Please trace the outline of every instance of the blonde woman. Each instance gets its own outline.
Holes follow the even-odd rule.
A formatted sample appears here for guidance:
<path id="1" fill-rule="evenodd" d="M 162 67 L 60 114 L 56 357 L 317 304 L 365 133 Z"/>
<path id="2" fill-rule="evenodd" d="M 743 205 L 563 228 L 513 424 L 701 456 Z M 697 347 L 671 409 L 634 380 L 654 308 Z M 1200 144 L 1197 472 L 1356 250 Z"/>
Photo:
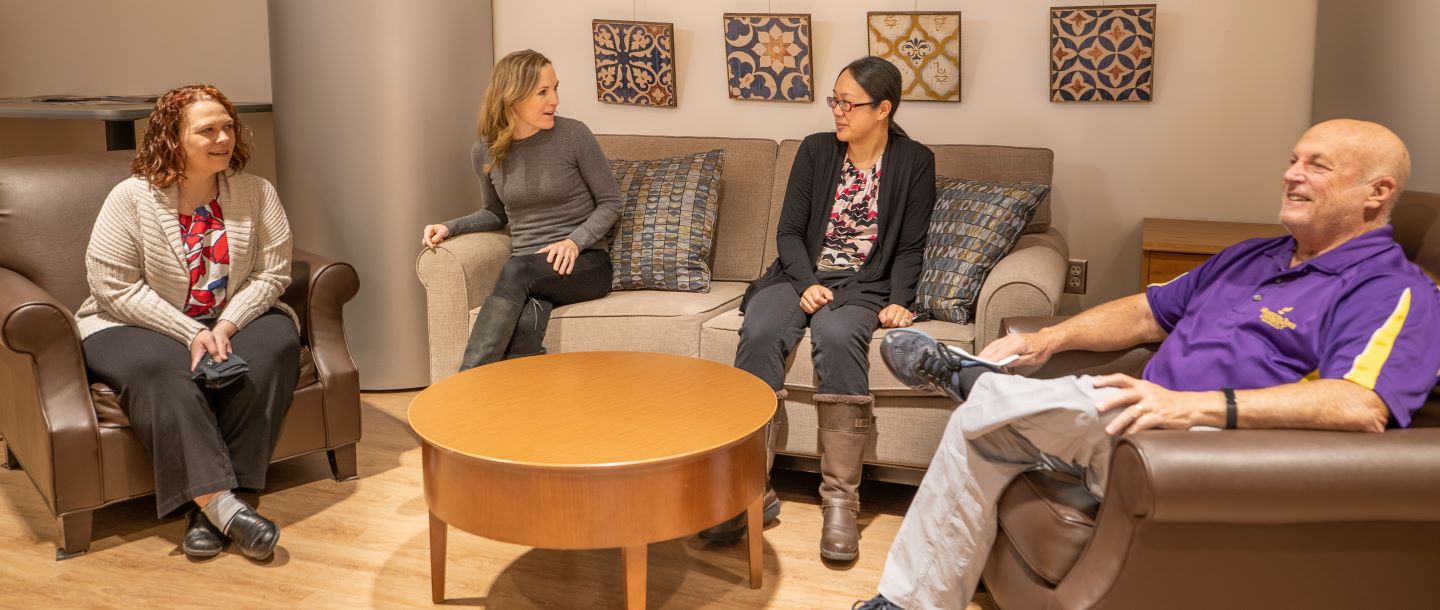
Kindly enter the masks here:
<path id="1" fill-rule="evenodd" d="M 612 272 L 606 235 L 619 216 L 622 202 L 617 183 L 592 132 L 582 122 L 557 116 L 559 80 L 550 61 L 537 51 L 527 50 L 507 54 L 495 66 L 479 117 L 479 138 L 471 153 L 482 188 L 481 209 L 472 214 L 423 228 L 422 244 L 432 250 L 449 237 L 476 231 L 494 231 L 510 226 L 512 253 L 472 328 L 460 369 L 465 370 L 505 358 L 540 354 L 550 307 L 601 298 L 610 291 Z"/>

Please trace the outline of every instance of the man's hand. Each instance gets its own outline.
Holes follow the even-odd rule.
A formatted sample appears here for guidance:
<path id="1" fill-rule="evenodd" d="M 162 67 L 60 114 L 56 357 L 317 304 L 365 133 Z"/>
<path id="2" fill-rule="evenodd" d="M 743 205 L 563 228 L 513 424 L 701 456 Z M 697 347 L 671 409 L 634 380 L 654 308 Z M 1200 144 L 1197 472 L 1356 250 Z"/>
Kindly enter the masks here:
<path id="1" fill-rule="evenodd" d="M 568 275 L 572 272 L 575 261 L 579 253 L 578 245 L 568 238 L 539 249 L 536 253 L 546 254 L 546 261 L 552 265 L 556 273 L 563 276 Z"/>
<path id="2" fill-rule="evenodd" d="M 832 301 L 834 297 L 833 292 L 829 289 L 819 284 L 815 284 L 807 288 L 801 296 L 800 301 L 800 308 L 807 314 L 813 314 L 825 305 Z"/>
<path id="3" fill-rule="evenodd" d="M 201 330 L 192 340 L 190 347 L 192 358 L 191 369 L 192 373 L 206 354 L 208 354 L 217 361 L 224 361 L 227 351 L 221 349 L 215 335 L 209 328 Z M 228 336 L 226 342 L 228 347 Z"/>
<path id="4" fill-rule="evenodd" d="M 1006 366 L 1013 368 L 1018 367 L 1039 366 L 1049 360 L 1054 354 L 1054 342 L 1046 332 L 1042 331 L 1034 333 L 1009 334 L 988 344 L 978 355 L 984 359 L 997 362 L 1013 355 L 1017 356 L 1016 360 Z"/>
<path id="5" fill-rule="evenodd" d="M 422 246 L 428 249 L 433 250 L 449 236 L 449 230 L 442 224 L 431 224 L 423 228 L 422 235 Z"/>
<path id="6" fill-rule="evenodd" d="M 899 328 L 911 326 L 914 321 L 914 317 L 909 310 L 902 306 L 897 304 L 891 304 L 883 308 L 878 314 L 879 321 L 882 328 Z"/>
<path id="7" fill-rule="evenodd" d="M 1170 390 L 1148 381 L 1137 379 L 1125 374 L 1113 374 L 1095 378 L 1095 388 L 1116 388 L 1120 391 L 1110 398 L 1097 404 L 1097 410 L 1102 413 L 1123 409 L 1105 428 L 1110 435 L 1130 434 L 1151 428 L 1187 429 L 1195 425 L 1212 425 L 1216 423 L 1205 417 L 1206 407 L 1224 405 L 1224 399 L 1219 392 L 1184 392 Z"/>

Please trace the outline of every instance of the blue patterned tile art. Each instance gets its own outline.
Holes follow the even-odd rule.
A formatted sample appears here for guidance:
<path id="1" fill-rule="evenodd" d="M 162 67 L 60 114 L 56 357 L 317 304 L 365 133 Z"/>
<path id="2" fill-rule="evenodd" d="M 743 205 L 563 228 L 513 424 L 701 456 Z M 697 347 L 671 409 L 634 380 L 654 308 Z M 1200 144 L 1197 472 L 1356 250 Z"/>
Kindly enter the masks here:
<path id="1" fill-rule="evenodd" d="M 1050 14 L 1050 97 L 1055 102 L 1092 101 L 1147 102 L 1153 98 L 1156 5 L 1118 5 L 1102 7 L 1052 7 Z"/>
<path id="2" fill-rule="evenodd" d="M 724 14 L 724 20 L 729 98 L 744 100 L 791 101 L 811 102 L 814 98 L 811 65 L 811 21 L 809 15 L 777 14 Z"/>
<path id="3" fill-rule="evenodd" d="M 598 100 L 607 103 L 672 107 L 677 105 L 674 60 L 674 24 L 630 21 L 594 20 L 592 26 Z"/>

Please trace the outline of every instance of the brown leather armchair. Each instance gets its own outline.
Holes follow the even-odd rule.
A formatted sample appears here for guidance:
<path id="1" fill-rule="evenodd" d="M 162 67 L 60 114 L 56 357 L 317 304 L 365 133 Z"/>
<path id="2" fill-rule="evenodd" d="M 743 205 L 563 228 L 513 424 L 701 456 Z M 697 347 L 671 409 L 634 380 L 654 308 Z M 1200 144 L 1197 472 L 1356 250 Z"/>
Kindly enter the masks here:
<path id="1" fill-rule="evenodd" d="M 139 443 L 110 388 L 88 382 L 80 341 L 72 313 L 88 294 L 84 257 L 94 219 L 110 188 L 128 176 L 133 151 L 0 159 L 0 433 L 5 443 L 5 465 L 24 469 L 56 519 L 58 529 L 57 560 L 84 553 L 90 546 L 92 511 L 102 506 L 154 493 L 150 453 Z M 358 276 L 351 266 L 296 249 L 292 272 L 293 282 L 282 298 L 301 317 L 302 375 L 272 460 L 277 461 L 326 450 L 334 478 L 341 481 L 356 478 L 356 444 L 360 438 L 359 378 L 343 334 L 342 306 L 358 292 Z"/>
<path id="2" fill-rule="evenodd" d="M 1000 529 L 982 578 L 995 603 L 1004 610 L 1058 609 L 1371 608 L 1440 608 L 1440 589 L 1433 580 L 1440 570 L 1440 393 L 1436 390 L 1411 428 L 1375 434 L 1279 430 L 1244 430 L 1219 432 L 1147 431 L 1120 440 L 1114 453 L 1105 500 L 1100 504 L 1075 481 L 1044 472 L 1025 473 L 1004 492 L 997 511 Z M 1409 193 L 1392 216 L 1398 239 L 1412 258 L 1433 274 L 1440 269 L 1440 195 Z M 1059 355 L 1033 374 L 1038 377 L 1125 372 L 1138 375 L 1151 350 L 1145 347 L 1110 354 L 1075 352 Z M 1059 320 L 1052 318 L 1008 319 L 1006 332 L 1029 332 Z"/>

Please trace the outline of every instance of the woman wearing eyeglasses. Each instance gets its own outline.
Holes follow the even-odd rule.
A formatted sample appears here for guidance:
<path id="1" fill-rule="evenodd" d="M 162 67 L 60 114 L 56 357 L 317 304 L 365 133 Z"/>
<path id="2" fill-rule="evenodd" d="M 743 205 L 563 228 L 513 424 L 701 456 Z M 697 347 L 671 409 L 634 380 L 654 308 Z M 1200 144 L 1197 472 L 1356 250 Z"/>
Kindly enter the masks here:
<path id="1" fill-rule="evenodd" d="M 838 76 L 828 103 L 837 129 L 808 136 L 801 144 L 790 175 L 776 238 L 779 258 L 748 289 L 742 302 L 744 317 L 735 365 L 763 379 L 784 399 L 785 360 L 809 327 L 818 386 L 814 399 L 817 411 L 822 480 L 821 488 L 823 519 L 821 556 L 847 562 L 858 557 L 858 494 L 865 442 L 871 428 L 873 399 L 868 384 L 868 345 L 876 328 L 908 327 L 914 320 L 910 310 L 922 264 L 927 227 L 935 197 L 934 155 L 927 147 L 909 138 L 893 119 L 900 103 L 901 76 L 897 68 L 881 58 L 865 57 L 850 63 Z M 737 538 L 744 532 L 743 515 L 701 533 L 710 540 Z M 773 490 L 767 489 L 765 517 L 768 522 L 778 516 L 779 505 Z"/>

